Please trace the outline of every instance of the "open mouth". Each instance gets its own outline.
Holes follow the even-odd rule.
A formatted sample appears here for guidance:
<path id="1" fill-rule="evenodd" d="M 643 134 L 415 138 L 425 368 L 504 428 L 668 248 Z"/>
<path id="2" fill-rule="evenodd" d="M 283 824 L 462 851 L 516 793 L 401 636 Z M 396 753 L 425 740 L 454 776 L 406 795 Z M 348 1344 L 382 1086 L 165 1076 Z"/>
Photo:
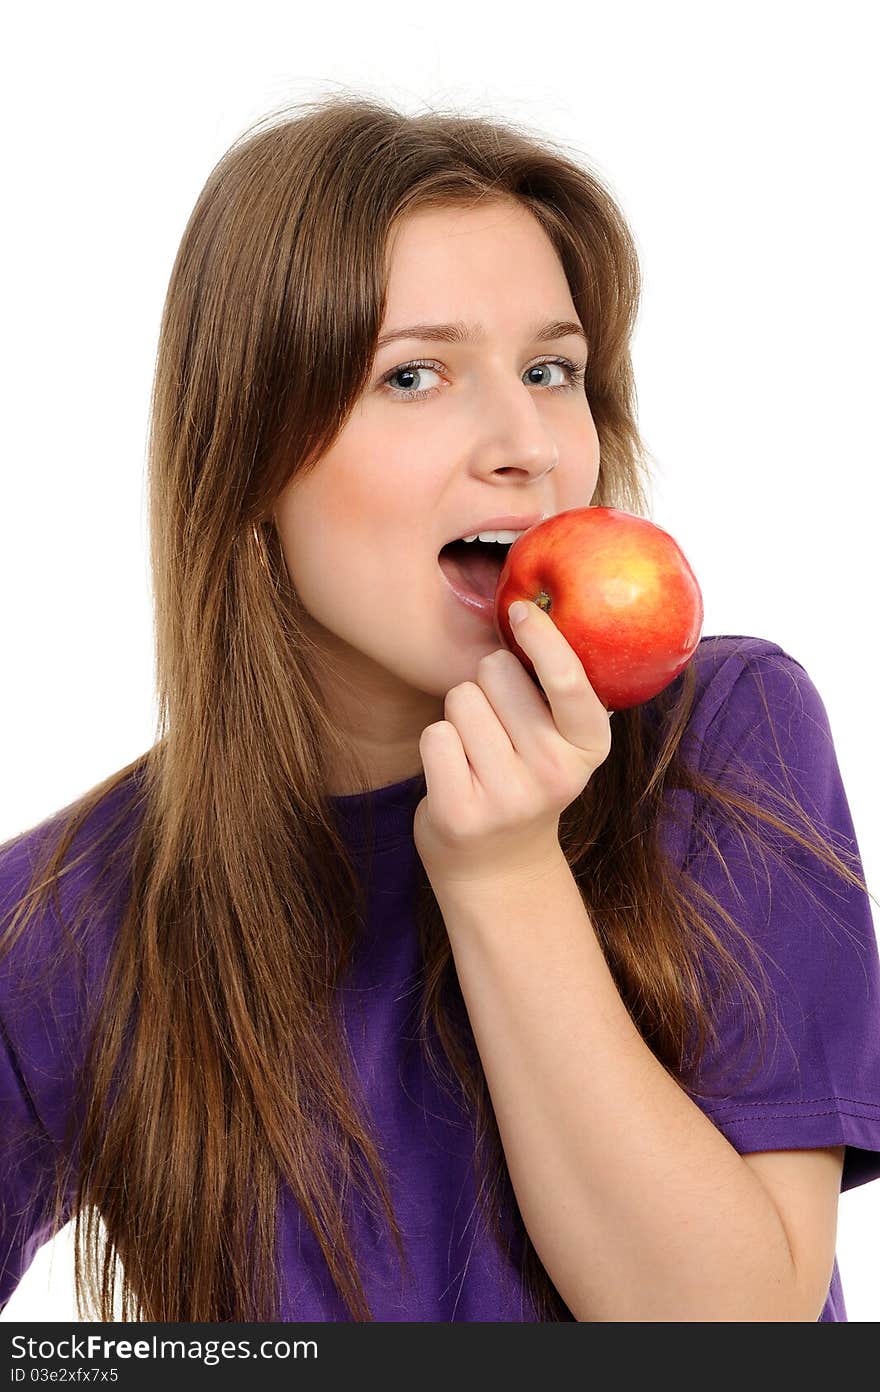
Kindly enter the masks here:
<path id="1" fill-rule="evenodd" d="M 447 544 L 441 549 L 438 559 L 440 568 L 454 589 L 484 603 L 493 601 L 499 577 L 511 544 L 478 540 L 472 542 L 456 541 Z"/>

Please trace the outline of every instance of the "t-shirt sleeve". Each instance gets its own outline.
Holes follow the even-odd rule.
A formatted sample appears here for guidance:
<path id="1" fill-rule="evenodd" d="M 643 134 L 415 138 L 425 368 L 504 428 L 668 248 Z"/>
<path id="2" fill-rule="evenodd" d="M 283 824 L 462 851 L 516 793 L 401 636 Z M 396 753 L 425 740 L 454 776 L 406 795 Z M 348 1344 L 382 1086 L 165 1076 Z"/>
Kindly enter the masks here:
<path id="1" fill-rule="evenodd" d="M 880 962 L 869 897 L 795 841 L 761 822 L 770 849 L 754 849 L 707 801 L 692 833 L 686 869 L 723 907 L 756 948 L 767 979 L 755 974 L 749 953 L 699 898 L 697 906 L 751 977 L 766 1011 L 766 1038 L 760 1039 L 754 1015 L 733 992 L 720 993 L 714 1016 L 720 1043 L 707 1047 L 704 1067 L 726 1066 L 729 1070 L 712 1096 L 691 1095 L 738 1152 L 846 1146 L 841 1189 L 846 1190 L 880 1176 Z M 788 824 L 793 820 L 782 799 L 796 799 L 812 823 L 855 872 L 863 876 L 861 858 L 824 703 L 804 668 L 775 645 L 752 639 L 731 677 L 729 660 L 722 665 L 730 690 L 708 702 L 714 713 L 702 740 L 700 771 L 772 811 Z M 698 827 L 708 822 L 723 858 L 722 866 Z M 749 775 L 770 784 L 771 795 L 761 795 Z"/>
<path id="2" fill-rule="evenodd" d="M 52 1207 L 57 1150 L 38 1118 L 4 1028 L 0 1027 L 0 1116 L 2 1120 L 2 1142 L 0 1146 L 0 1312 L 4 1309 L 40 1247 L 55 1235 Z"/>
<path id="3" fill-rule="evenodd" d="M 59 1069 L 59 1027 L 39 986 L 39 975 L 46 961 L 53 958 L 57 944 L 48 915 L 35 920 L 0 957 L 0 1311 L 4 1308 L 40 1247 L 54 1236 L 70 1215 L 69 1195 L 55 1228 L 53 1207 L 60 1132 L 68 1099 L 68 1080 Z M 33 838 L 26 835 L 0 848 L 0 932 L 6 935 L 12 911 L 21 898 L 31 870 L 30 850 Z M 78 1024 L 72 1015 L 66 1020 L 62 1012 L 61 1024 L 78 1034 Z"/>
<path id="4" fill-rule="evenodd" d="M 53 842 L 72 805 L 0 846 L 0 984 L 0 1310 L 6 1304 L 40 1247 L 52 1238 L 73 1216 L 83 1113 L 77 1084 L 84 1079 L 89 1045 L 99 1029 L 111 948 L 129 888 L 131 833 L 136 829 L 139 800 L 135 777 L 120 784 L 72 839 L 67 864 L 54 894 L 23 925 L 12 922 L 45 850 L 47 836 Z M 56 1225 L 54 1209 L 56 1178 L 59 1166 L 64 1170 L 65 1193 Z"/>

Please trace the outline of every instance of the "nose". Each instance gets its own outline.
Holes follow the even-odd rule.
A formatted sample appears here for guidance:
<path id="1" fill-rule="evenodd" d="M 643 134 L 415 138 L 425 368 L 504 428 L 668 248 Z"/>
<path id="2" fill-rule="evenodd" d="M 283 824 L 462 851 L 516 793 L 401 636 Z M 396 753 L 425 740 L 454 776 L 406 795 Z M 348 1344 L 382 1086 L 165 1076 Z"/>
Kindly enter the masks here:
<path id="1" fill-rule="evenodd" d="M 556 467 L 558 460 L 558 446 L 544 419 L 534 395 L 525 384 L 506 380 L 485 391 L 481 398 L 479 410 L 479 430 L 473 453 L 474 463 L 483 473 L 522 474 L 524 478 L 539 479 Z"/>

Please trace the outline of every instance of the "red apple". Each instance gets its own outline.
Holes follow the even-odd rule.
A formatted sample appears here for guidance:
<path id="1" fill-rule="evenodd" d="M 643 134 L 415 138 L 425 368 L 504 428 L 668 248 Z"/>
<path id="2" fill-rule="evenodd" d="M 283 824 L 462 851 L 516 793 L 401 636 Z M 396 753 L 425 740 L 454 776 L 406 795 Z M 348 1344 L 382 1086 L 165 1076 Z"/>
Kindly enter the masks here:
<path id="1" fill-rule="evenodd" d="M 704 618 L 700 587 L 680 547 L 666 531 L 642 517 L 609 506 L 568 509 L 532 526 L 511 545 L 498 579 L 494 605 L 495 623 L 504 643 L 537 681 L 533 663 L 516 642 L 507 616 L 514 599 L 530 600 L 546 611 L 579 657 L 590 682 L 607 710 L 629 709 L 657 695 L 683 670 L 699 643 Z"/>

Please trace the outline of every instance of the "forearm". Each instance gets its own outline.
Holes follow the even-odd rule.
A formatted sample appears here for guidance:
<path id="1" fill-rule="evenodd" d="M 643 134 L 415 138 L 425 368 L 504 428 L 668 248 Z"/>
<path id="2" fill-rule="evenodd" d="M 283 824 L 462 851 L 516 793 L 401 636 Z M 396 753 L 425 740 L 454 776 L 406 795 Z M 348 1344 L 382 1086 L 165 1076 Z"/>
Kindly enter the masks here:
<path id="1" fill-rule="evenodd" d="M 546 1270 L 576 1319 L 588 1321 L 750 1321 L 813 1320 L 799 1302 L 796 1274 L 783 1223 L 770 1196 L 739 1154 L 657 1061 L 633 1024 L 608 968 L 570 868 L 561 857 L 542 877 L 457 887 L 433 885 L 452 945 L 459 980 L 486 1076 L 512 1182 L 525 1226 Z"/>

